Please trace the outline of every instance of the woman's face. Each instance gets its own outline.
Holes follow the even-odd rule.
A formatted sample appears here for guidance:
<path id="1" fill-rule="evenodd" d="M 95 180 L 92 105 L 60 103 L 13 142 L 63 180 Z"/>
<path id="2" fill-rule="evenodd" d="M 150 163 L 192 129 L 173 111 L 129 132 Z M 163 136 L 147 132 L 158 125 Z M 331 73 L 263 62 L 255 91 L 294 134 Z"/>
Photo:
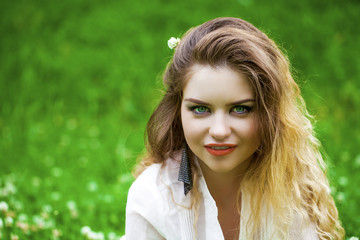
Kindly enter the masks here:
<path id="1" fill-rule="evenodd" d="M 223 67 L 213 68 L 209 66 L 199 65 L 195 65 L 192 70 L 192 74 L 185 86 L 183 90 L 183 97 L 181 109 L 181 117 L 185 138 L 190 149 L 200 160 L 201 168 L 218 173 L 228 173 L 233 172 L 237 175 L 246 168 L 250 162 L 254 153 L 258 147 L 260 142 L 257 130 L 255 99 L 254 93 L 250 84 L 249 80 L 239 73 L 234 71 L 227 67 Z"/>

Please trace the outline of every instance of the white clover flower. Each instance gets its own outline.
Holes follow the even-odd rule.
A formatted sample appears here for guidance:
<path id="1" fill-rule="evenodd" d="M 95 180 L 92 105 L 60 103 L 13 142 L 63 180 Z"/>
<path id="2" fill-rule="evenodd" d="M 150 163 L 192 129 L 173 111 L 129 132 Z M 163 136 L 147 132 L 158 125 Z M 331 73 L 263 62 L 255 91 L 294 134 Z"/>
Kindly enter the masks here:
<path id="1" fill-rule="evenodd" d="M 339 177 L 338 181 L 339 185 L 344 186 L 346 186 L 348 183 L 348 178 L 346 176 L 342 176 L 340 177 Z"/>
<path id="2" fill-rule="evenodd" d="M 67 204 L 66 203 L 68 209 L 71 210 L 77 210 L 77 206 L 75 202 L 73 201 L 68 201 Z"/>
<path id="3" fill-rule="evenodd" d="M 336 194 L 336 199 L 340 202 L 341 202 L 345 201 L 346 197 L 344 193 L 342 192 L 338 192 L 337 196 Z"/>
<path id="4" fill-rule="evenodd" d="M 98 190 L 98 184 L 94 181 L 90 181 L 87 186 L 87 187 L 90 192 L 94 192 Z"/>
<path id="5" fill-rule="evenodd" d="M 23 222 L 19 221 L 16 222 L 16 227 L 20 229 L 25 233 L 29 233 L 29 231 L 30 227 L 28 223 Z"/>
<path id="6" fill-rule="evenodd" d="M 126 240 L 126 236 L 124 235 L 119 239 L 122 240 Z"/>
<path id="7" fill-rule="evenodd" d="M 5 218 L 5 226 L 7 227 L 11 227 L 12 226 L 14 221 L 13 218 L 8 216 L 8 217 Z"/>
<path id="8" fill-rule="evenodd" d="M 20 215 L 19 213 L 18 219 L 19 221 L 24 222 L 28 222 L 28 216 L 26 214 L 22 213 Z"/>
<path id="9" fill-rule="evenodd" d="M 116 240 L 117 236 L 116 237 L 116 233 L 112 232 L 109 232 L 107 236 L 109 240 Z"/>
<path id="10" fill-rule="evenodd" d="M 79 216 L 79 214 L 77 210 L 70 210 L 70 214 L 72 218 L 78 218 Z"/>
<path id="11" fill-rule="evenodd" d="M 97 236 L 96 237 L 97 240 L 104 240 L 105 238 L 104 234 L 101 232 L 96 233 Z"/>
<path id="12" fill-rule="evenodd" d="M 41 217 L 37 215 L 33 216 L 33 219 L 32 219 L 36 226 L 41 229 L 45 228 L 46 223 L 44 219 Z"/>
<path id="13" fill-rule="evenodd" d="M 4 190 L 7 190 L 5 191 L 9 194 L 7 195 L 15 194 L 17 192 L 17 188 L 16 187 L 13 183 L 9 181 L 9 182 L 6 183 Z"/>
<path id="14" fill-rule="evenodd" d="M 96 234 L 98 233 L 94 232 L 91 231 L 89 232 L 88 233 L 86 236 L 88 239 L 93 240 L 97 240 L 98 235 Z"/>
<path id="15" fill-rule="evenodd" d="M 62 234 L 60 230 L 58 229 L 53 229 L 52 232 L 52 234 L 55 239 L 59 238 Z"/>
<path id="16" fill-rule="evenodd" d="M 0 203 L 0 211 L 7 212 L 8 210 L 8 204 L 6 202 L 2 201 Z"/>
<path id="17" fill-rule="evenodd" d="M 85 226 L 81 228 L 81 234 L 84 236 L 89 236 L 87 235 L 91 232 L 91 228 L 89 226 Z"/>
<path id="18" fill-rule="evenodd" d="M 42 207 L 42 211 L 47 213 L 51 213 L 53 209 L 52 209 L 51 205 L 45 205 Z"/>
<path id="19" fill-rule="evenodd" d="M 360 240 L 358 239 L 360 238 L 356 237 L 353 236 L 348 239 L 350 240 Z"/>
<path id="20" fill-rule="evenodd" d="M 168 45 L 170 49 L 174 49 L 180 42 L 180 38 L 176 38 L 172 37 L 168 40 Z"/>

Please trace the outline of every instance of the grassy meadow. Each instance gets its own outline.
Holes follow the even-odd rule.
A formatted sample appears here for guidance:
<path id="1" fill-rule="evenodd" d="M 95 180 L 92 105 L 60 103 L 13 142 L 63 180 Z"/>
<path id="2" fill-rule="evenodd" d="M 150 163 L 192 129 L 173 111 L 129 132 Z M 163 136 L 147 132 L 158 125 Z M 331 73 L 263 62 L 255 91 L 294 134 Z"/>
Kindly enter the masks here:
<path id="1" fill-rule="evenodd" d="M 0 2 L 0 239 L 104 239 L 115 240 L 124 234 L 125 212 L 127 192 L 133 180 L 131 172 L 137 158 L 144 150 L 144 133 L 146 122 L 161 96 L 162 85 L 161 75 L 172 54 L 166 42 L 171 36 L 180 37 L 189 28 L 216 17 L 230 16 L 243 18 L 267 33 L 287 54 L 291 62 L 294 75 L 301 88 L 309 110 L 315 118 L 314 122 L 317 135 L 322 143 L 333 193 L 348 238 L 352 236 L 360 236 L 360 138 L 360 27 L 360 2 L 355 0 L 307 0 L 299 1 L 277 0 L 193 0 L 175 1 L 155 0 L 151 1 L 139 0 L 19 0 Z"/>

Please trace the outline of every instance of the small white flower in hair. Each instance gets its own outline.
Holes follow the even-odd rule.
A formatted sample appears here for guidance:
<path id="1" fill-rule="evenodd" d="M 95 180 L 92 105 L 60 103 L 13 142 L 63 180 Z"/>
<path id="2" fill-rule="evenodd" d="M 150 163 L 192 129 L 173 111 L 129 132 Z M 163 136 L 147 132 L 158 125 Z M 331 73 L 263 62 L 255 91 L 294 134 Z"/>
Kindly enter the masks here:
<path id="1" fill-rule="evenodd" d="M 176 38 L 172 37 L 168 40 L 168 45 L 170 49 L 174 49 L 180 42 L 180 38 Z"/>

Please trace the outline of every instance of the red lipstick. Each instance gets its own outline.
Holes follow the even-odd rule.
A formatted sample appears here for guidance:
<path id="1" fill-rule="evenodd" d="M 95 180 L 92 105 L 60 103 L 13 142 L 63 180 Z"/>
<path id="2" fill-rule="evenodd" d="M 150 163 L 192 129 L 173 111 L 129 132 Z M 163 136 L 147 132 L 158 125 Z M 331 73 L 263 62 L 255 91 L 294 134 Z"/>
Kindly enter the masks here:
<path id="1" fill-rule="evenodd" d="M 223 156 L 229 154 L 235 150 L 236 149 L 236 145 L 234 144 L 208 144 L 206 145 L 205 146 L 206 150 L 211 154 L 215 156 Z"/>

